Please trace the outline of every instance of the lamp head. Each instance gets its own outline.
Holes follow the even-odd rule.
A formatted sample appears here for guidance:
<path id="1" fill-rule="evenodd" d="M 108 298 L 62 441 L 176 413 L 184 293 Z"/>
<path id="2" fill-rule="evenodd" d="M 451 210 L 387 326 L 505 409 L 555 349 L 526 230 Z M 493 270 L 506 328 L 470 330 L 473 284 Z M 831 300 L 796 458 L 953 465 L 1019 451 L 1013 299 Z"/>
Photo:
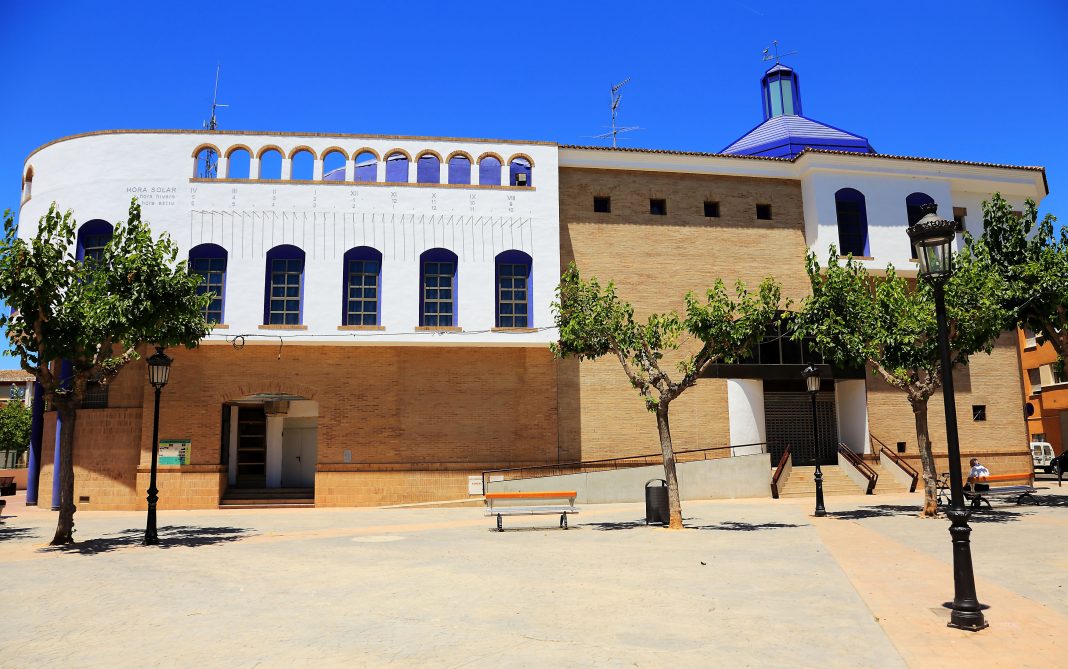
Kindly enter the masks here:
<path id="1" fill-rule="evenodd" d="M 819 369 L 810 365 L 802 371 L 802 376 L 806 383 L 807 390 L 813 393 L 819 390 L 821 381 Z"/>
<path id="2" fill-rule="evenodd" d="M 919 275 L 934 280 L 948 278 L 952 271 L 952 250 L 956 227 L 955 222 L 942 219 L 937 215 L 937 204 L 929 203 L 921 206 L 924 216 L 914 224 L 910 225 L 907 231 L 911 241 L 915 247 L 919 263 Z"/>
<path id="3" fill-rule="evenodd" d="M 149 381 L 154 388 L 160 389 L 168 383 L 169 379 L 169 371 L 172 363 L 172 359 L 164 353 L 164 347 L 156 346 L 156 353 L 149 357 L 147 361 L 149 372 Z"/>

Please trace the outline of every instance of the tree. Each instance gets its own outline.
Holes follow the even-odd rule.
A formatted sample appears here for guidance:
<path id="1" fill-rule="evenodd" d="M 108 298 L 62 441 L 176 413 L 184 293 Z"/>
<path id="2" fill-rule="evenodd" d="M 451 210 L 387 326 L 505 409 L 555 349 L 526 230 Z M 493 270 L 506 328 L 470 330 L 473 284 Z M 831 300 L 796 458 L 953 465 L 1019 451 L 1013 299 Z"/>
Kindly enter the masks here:
<path id="1" fill-rule="evenodd" d="M 1001 277 L 1003 283 L 998 298 L 1008 317 L 1005 327 L 1025 326 L 1042 335 L 1053 347 L 1060 358 L 1060 365 L 1068 356 L 1068 229 L 1062 228 L 1059 235 L 1054 233 L 1055 216 L 1047 214 L 1039 223 L 1036 203 L 1028 198 L 1022 215 L 1013 211 L 1011 206 L 998 192 L 991 199 L 983 203 L 984 232 L 977 240 L 965 235 L 967 254 L 962 257 L 965 266 L 976 271 L 990 271 Z"/>
<path id="2" fill-rule="evenodd" d="M 9 212 L 5 212 L 4 236 L 0 243 L 0 298 L 12 308 L 11 315 L 0 315 L 0 326 L 6 327 L 14 357 L 20 358 L 22 368 L 36 377 L 48 406 L 55 409 L 62 422 L 59 463 L 62 502 L 53 545 L 73 543 L 74 495 L 73 444 L 78 406 L 90 382 L 106 384 L 129 362 L 138 358 L 137 348 L 147 343 L 192 348 L 209 330 L 202 313 L 210 296 L 197 296 L 198 275 L 189 275 L 183 263 L 176 263 L 177 247 L 167 235 L 154 239 L 147 223 L 142 222 L 140 205 L 134 200 L 130 205 L 128 221 L 118 223 L 100 257 L 79 261 L 72 252 L 76 241 L 76 224 L 70 211 L 60 214 L 54 202 L 41 220 L 34 238 L 26 240 L 17 238 L 17 228 Z"/>
<path id="3" fill-rule="evenodd" d="M 890 264 L 883 276 L 872 276 L 851 256 L 840 264 L 836 249 L 832 247 L 826 268 L 821 268 L 813 252 L 806 259 L 813 294 L 803 300 L 801 309 L 793 321 L 792 337 L 799 340 L 809 336 L 826 359 L 845 366 L 866 366 L 889 385 L 904 392 L 913 412 L 925 487 L 924 517 L 937 515 L 937 477 L 928 428 L 928 400 L 941 386 L 941 368 L 932 288 L 926 280 L 911 281 L 898 276 Z M 980 351 L 989 353 L 1002 329 L 1005 313 L 994 296 L 1000 294 L 1003 282 L 994 274 L 958 260 L 956 269 L 945 287 L 952 365 L 966 365 L 970 356 Z"/>
<path id="4" fill-rule="evenodd" d="M 681 507 L 669 419 L 670 403 L 698 380 L 710 365 L 721 362 L 730 363 L 746 356 L 777 317 L 780 301 L 780 286 L 771 279 L 764 279 L 756 294 L 750 294 L 741 282 L 736 285 L 737 301 L 731 299 L 722 281 L 717 281 L 701 301 L 691 292 L 685 296 L 685 317 L 673 312 L 650 315 L 644 324 L 635 320 L 633 307 L 618 297 L 612 283 L 603 289 L 596 278 L 584 282 L 573 262 L 562 277 L 558 290 L 558 300 L 553 306 L 560 339 L 551 348 L 558 357 L 574 356 L 581 360 L 613 355 L 618 359 L 631 384 L 644 400 L 648 410 L 655 414 L 663 457 L 670 509 L 669 528 L 682 529 Z M 679 337 L 684 333 L 691 335 L 700 348 L 694 353 L 686 355 L 676 365 L 680 378 L 672 380 L 665 360 L 665 352 L 679 349 Z"/>
<path id="5" fill-rule="evenodd" d="M 0 451 L 14 452 L 16 463 L 22 453 L 27 450 L 30 437 L 30 433 L 32 412 L 19 397 L 13 397 L 0 407 Z"/>

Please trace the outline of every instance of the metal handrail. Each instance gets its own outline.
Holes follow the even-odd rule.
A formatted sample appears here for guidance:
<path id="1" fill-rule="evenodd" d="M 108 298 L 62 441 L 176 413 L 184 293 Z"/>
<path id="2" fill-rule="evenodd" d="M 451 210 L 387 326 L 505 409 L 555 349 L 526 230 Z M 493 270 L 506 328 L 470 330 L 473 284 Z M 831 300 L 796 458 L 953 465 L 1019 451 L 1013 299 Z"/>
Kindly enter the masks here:
<path id="1" fill-rule="evenodd" d="M 839 443 L 838 452 L 866 478 L 868 482 L 866 494 L 873 494 L 879 475 L 856 454 L 843 443 Z"/>
<path id="2" fill-rule="evenodd" d="M 661 464 L 663 460 L 663 453 L 654 454 L 565 463 L 485 470 L 482 472 L 483 490 L 488 490 L 489 475 L 501 475 L 503 480 L 511 480 L 603 471 Z M 760 454 L 767 453 L 765 441 L 746 444 L 742 444 L 676 451 L 674 453 L 676 463 L 691 462 L 710 459 L 709 454 L 719 451 L 729 450 L 733 458 L 735 449 L 760 446 Z"/>
<path id="3" fill-rule="evenodd" d="M 791 458 L 791 454 L 792 446 L 788 445 L 785 450 L 778 463 L 775 471 L 772 477 L 771 486 L 772 495 L 774 499 L 779 499 L 779 490 L 778 486 L 779 481 Z"/>
<path id="4" fill-rule="evenodd" d="M 873 435 L 869 433 L 869 437 L 878 444 L 880 448 L 878 454 L 880 457 L 884 454 L 896 465 L 902 469 L 907 475 L 911 477 L 911 483 L 909 492 L 915 492 L 920 476 L 917 470 L 913 467 L 903 458 L 888 447 L 883 442 Z"/>

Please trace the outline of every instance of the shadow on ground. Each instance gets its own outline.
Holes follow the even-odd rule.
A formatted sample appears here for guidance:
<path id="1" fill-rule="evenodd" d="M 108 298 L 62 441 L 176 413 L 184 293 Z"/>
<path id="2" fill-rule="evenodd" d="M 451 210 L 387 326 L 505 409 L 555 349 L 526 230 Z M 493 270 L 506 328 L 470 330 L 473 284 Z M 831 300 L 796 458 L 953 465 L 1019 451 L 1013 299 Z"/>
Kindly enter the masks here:
<path id="1" fill-rule="evenodd" d="M 0 525 L 0 541 L 4 541 L 16 539 L 20 539 L 33 538 L 38 536 L 33 529 L 21 527 L 12 527 Z"/>
<path id="2" fill-rule="evenodd" d="M 251 531 L 244 528 L 226 527 L 170 526 L 158 529 L 159 543 L 158 548 L 165 549 L 177 547 L 199 547 L 234 542 L 253 535 Z M 144 529 L 128 529 L 112 535 L 61 546 L 49 546 L 39 549 L 40 552 L 57 552 L 90 555 L 105 553 L 131 546 L 140 545 L 144 537 Z"/>
<path id="3" fill-rule="evenodd" d="M 920 507 L 916 505 L 893 505 L 883 504 L 846 511 L 834 512 L 827 512 L 829 517 L 846 520 L 859 520 L 873 518 L 901 516 L 908 516 L 919 517 Z M 980 512 L 973 511 L 970 517 L 970 523 L 1002 523 L 1018 521 L 1026 515 L 1032 515 L 1032 512 L 1021 512 L 996 507 L 992 510 L 985 508 Z M 945 519 L 944 513 L 938 517 Z"/>
<path id="4" fill-rule="evenodd" d="M 744 532 L 801 527 L 804 525 L 772 522 L 755 524 L 733 521 L 725 521 L 720 523 L 707 525 L 697 525 L 689 524 L 690 519 L 685 519 L 684 524 L 686 529 L 699 530 L 730 531 L 746 531 Z M 586 523 L 582 526 L 601 531 L 626 530 L 647 527 L 645 521 L 622 521 L 616 522 Z M 655 524 L 650 527 L 662 527 Z"/>

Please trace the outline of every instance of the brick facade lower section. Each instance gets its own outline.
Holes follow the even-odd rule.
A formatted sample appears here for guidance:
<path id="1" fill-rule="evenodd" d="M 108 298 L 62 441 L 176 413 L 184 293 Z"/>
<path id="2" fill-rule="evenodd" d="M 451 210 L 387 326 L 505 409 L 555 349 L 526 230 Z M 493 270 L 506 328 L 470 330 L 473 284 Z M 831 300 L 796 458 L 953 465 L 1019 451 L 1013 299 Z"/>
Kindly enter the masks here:
<path id="1" fill-rule="evenodd" d="M 316 475 L 316 506 L 349 506 L 382 505 L 458 500 L 470 497 L 468 490 L 468 476 L 481 474 L 483 469 L 458 471 L 355 471 L 349 472 L 319 471 Z"/>

